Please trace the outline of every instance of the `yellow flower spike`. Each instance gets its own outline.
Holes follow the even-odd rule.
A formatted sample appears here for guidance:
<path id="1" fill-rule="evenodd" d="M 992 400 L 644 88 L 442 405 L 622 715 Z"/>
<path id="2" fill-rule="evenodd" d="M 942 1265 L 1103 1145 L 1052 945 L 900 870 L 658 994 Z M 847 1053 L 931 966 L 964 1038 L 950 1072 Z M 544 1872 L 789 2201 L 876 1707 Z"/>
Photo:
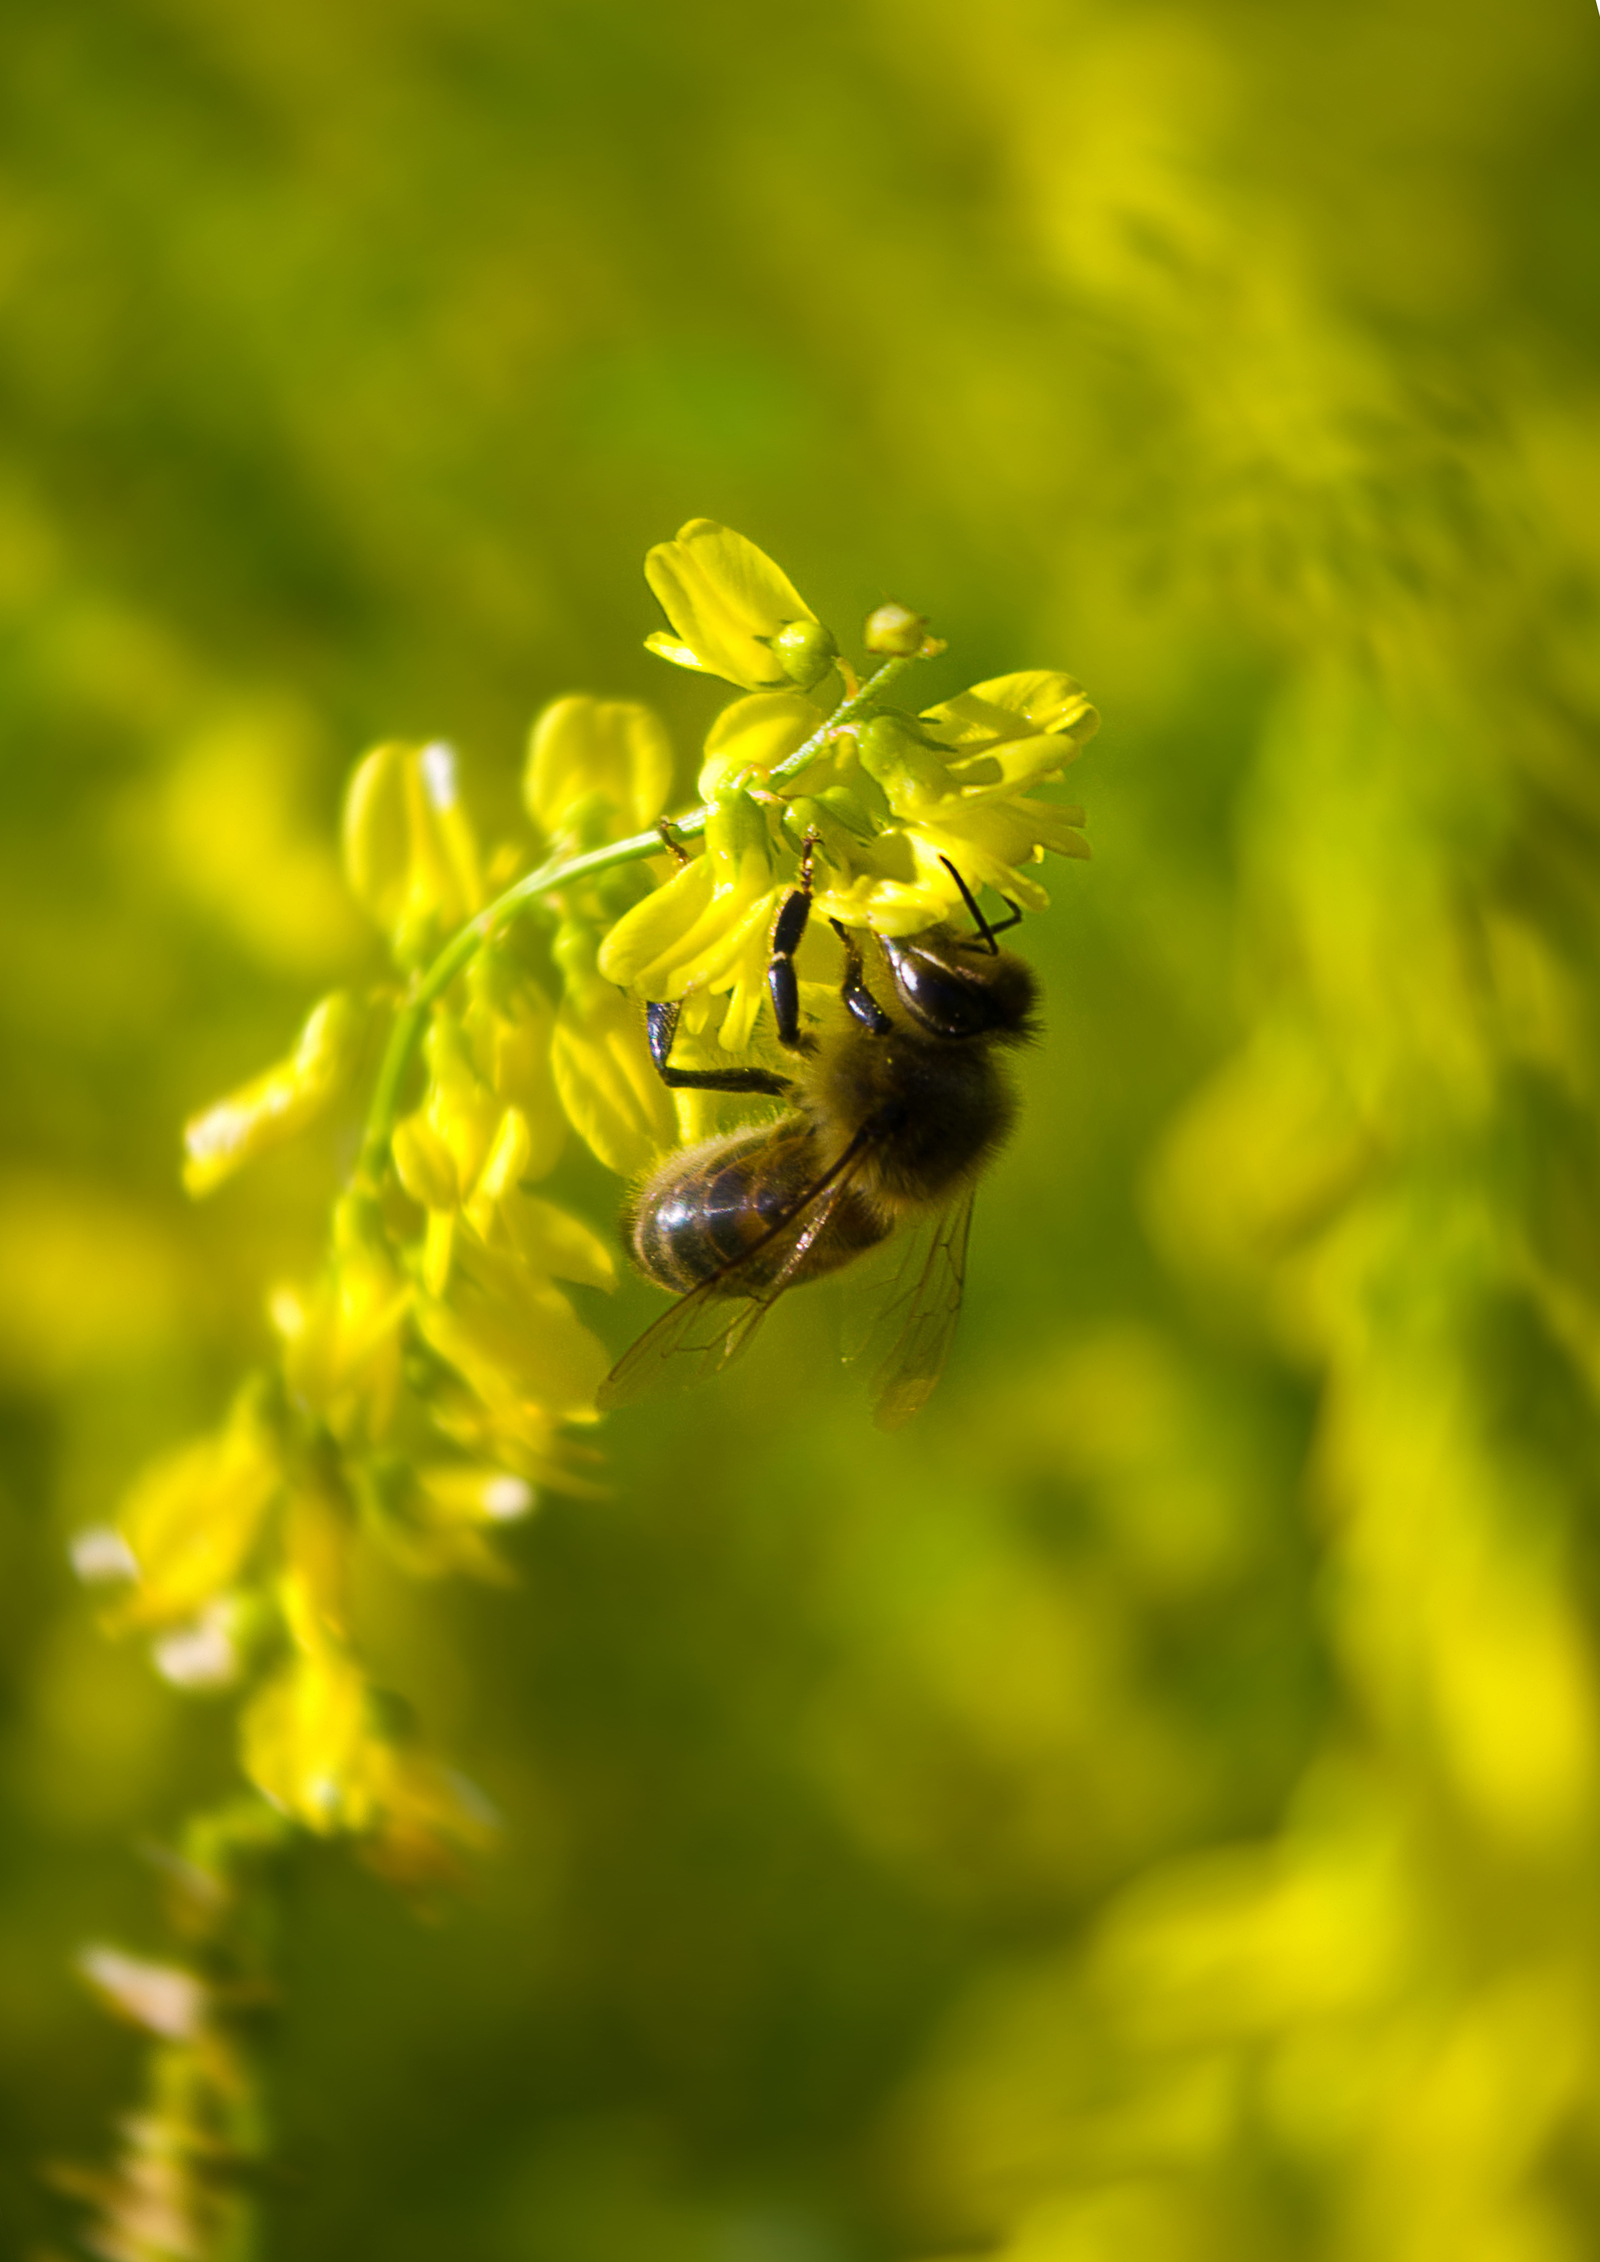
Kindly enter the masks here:
<path id="1" fill-rule="evenodd" d="M 670 1097 L 650 1059 L 641 1010 L 596 969 L 596 937 L 582 922 L 568 920 L 555 938 L 554 953 L 566 983 L 552 1042 L 551 1068 L 565 1117 L 602 1163 L 623 1177 L 647 1168 L 657 1155 L 675 1142 L 676 1128 Z"/>
<path id="2" fill-rule="evenodd" d="M 341 991 L 321 1001 L 308 1018 L 290 1056 L 188 1121 L 184 1129 L 183 1184 L 192 1197 L 205 1196 L 251 1159 L 287 1141 L 319 1117 L 344 1087 L 360 1048 L 366 1015 L 353 997 Z"/>
<path id="3" fill-rule="evenodd" d="M 645 562 L 646 579 L 672 624 L 673 635 L 657 632 L 646 639 L 647 649 L 672 663 L 718 676 L 754 691 L 798 679 L 804 687 L 819 680 L 827 663 L 801 678 L 792 678 L 770 644 L 790 622 L 817 620 L 778 566 L 746 538 L 708 519 L 686 522 L 673 541 L 653 547 Z"/>
<path id="4" fill-rule="evenodd" d="M 797 690 L 757 692 L 726 707 L 714 722 L 704 742 L 704 759 L 696 787 L 702 801 L 710 803 L 751 773 L 760 778 L 790 756 L 827 723 L 824 712 Z"/>
<path id="5" fill-rule="evenodd" d="M 119 1513 L 116 1525 L 137 1566 L 137 1581 L 120 1599 L 111 1621 L 118 1629 L 160 1626 L 185 1620 L 232 1585 L 245 1566 L 283 1481 L 276 1441 L 262 1416 L 258 1388 L 248 1387 L 239 1396 L 223 1429 L 157 1460 L 136 1479 Z"/>
<path id="6" fill-rule="evenodd" d="M 475 838 L 460 802 L 454 751 L 440 742 L 417 748 L 392 743 L 379 747 L 359 764 L 347 793 L 344 816 L 345 868 L 353 893 L 390 940 L 402 965 L 416 964 L 482 906 L 482 881 Z"/>
<path id="7" fill-rule="evenodd" d="M 609 1364 L 607 1353 L 556 1289 L 530 1277 L 516 1256 L 489 1248 L 465 1226 L 457 1229 L 449 1276 L 441 1292 L 419 1298 L 418 1323 L 424 1338 L 492 1410 L 527 1404 L 564 1418 L 592 1418 L 594 1394 Z"/>
<path id="8" fill-rule="evenodd" d="M 536 980 L 488 947 L 477 954 L 468 973 L 470 999 L 464 1022 L 478 1072 L 501 1101 L 518 1108 L 526 1120 L 530 1143 L 520 1171 L 523 1179 L 541 1179 L 557 1164 L 565 1139 L 565 1121 L 554 1079 L 551 1057 L 557 1010 Z"/>
<path id="9" fill-rule="evenodd" d="M 522 792 L 529 812 L 551 842 L 588 830 L 587 813 L 597 805 L 604 819 L 596 839 L 645 830 L 662 813 L 672 788 L 675 758 L 665 725 L 655 711 L 642 704 L 571 695 L 546 706 L 533 724 Z"/>
<path id="10" fill-rule="evenodd" d="M 245 1712 L 241 1734 L 243 1766 L 250 1779 L 272 1804 L 320 1836 L 362 1831 L 373 1823 L 386 1757 L 373 1735 L 367 1683 L 357 1664 L 336 1647 L 320 1646 L 300 1651 L 261 1691 Z"/>

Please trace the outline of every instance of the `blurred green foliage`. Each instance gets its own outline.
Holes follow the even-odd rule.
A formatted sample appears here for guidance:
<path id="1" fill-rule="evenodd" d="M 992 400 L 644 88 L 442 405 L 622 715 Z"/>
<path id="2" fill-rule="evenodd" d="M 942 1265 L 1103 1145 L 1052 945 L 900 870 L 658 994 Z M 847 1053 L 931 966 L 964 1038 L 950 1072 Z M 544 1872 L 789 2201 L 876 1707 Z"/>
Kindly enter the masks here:
<path id="1" fill-rule="evenodd" d="M 723 5 L 12 0 L 0 38 L 3 1173 L 0 1177 L 0 1800 L 0 2246 L 42 2256 L 65 2239 L 36 2163 L 91 2148 L 131 2086 L 134 2043 L 102 2027 L 68 1971 L 83 1935 L 150 1936 L 154 1894 L 133 1849 L 229 1780 L 228 1724 L 101 1639 L 64 1569 L 64 1535 L 101 1518 L 142 1458 L 212 1420 L 265 1339 L 263 1288 L 315 1260 L 336 1152 L 287 1153 L 197 1211 L 177 1191 L 176 1125 L 284 1046 L 315 992 L 375 964 L 334 863 L 336 797 L 352 757 L 380 735 L 446 733 L 463 745 L 474 803 L 509 826 L 528 716 L 568 688 L 661 701 L 688 749 L 716 701 L 646 658 L 642 550 L 700 511 L 749 531 L 833 620 L 899 597 L 957 641 L 934 691 L 1022 664 L 1072 668 L 1108 719 L 1079 775 L 1097 852 L 1026 932 L 1050 1002 L 1017 1143 L 984 1191 L 964 1333 L 940 1399 L 901 1437 L 872 1434 L 832 1362 L 828 1293 L 783 1314 L 735 1387 L 607 1425 L 614 1496 L 552 1506 L 520 1539 L 515 1593 L 369 1583 L 375 1644 L 505 1815 L 504 1842 L 461 1909 L 427 1927 L 330 1851 L 296 1876 L 279 2053 L 279 2252 L 494 2262 L 840 2262 L 997 2248 L 1012 2262 L 1577 2262 L 1600 2220 L 1600 1691 L 1596 1671 L 1596 950 L 1600 892 L 1600 51 L 1590 11 L 1412 0 L 1347 7 L 867 0 L 766 17 Z M 613 1184 L 574 1159 L 561 1194 L 603 1219 Z M 650 1305 L 633 1289 L 595 1317 L 619 1346 Z"/>

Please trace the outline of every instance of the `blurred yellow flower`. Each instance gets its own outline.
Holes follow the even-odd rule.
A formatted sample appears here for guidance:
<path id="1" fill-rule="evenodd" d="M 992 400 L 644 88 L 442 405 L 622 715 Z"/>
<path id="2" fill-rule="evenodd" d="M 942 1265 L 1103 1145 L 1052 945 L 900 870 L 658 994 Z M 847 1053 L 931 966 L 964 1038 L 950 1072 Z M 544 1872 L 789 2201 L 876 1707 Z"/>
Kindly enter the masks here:
<path id="1" fill-rule="evenodd" d="M 533 725 L 523 785 L 525 805 L 551 844 L 586 847 L 622 832 L 642 831 L 660 816 L 671 790 L 674 768 L 672 745 L 660 716 L 644 704 L 570 695 L 544 708 Z"/>
<path id="2" fill-rule="evenodd" d="M 417 965 L 482 906 L 483 893 L 476 840 L 460 800 L 457 761 L 452 747 L 436 742 L 418 748 L 390 742 L 374 750 L 358 765 L 347 792 L 344 815 L 345 870 L 355 896 L 387 936 L 401 965 Z"/>
<path id="3" fill-rule="evenodd" d="M 112 1621 L 120 1628 L 156 1626 L 186 1619 L 233 1583 L 247 1561 L 283 1480 L 278 1446 L 263 1416 L 258 1386 L 248 1386 L 239 1394 L 225 1427 L 153 1462 L 137 1479 L 118 1513 L 118 1528 L 137 1566 L 137 1582 L 118 1604 Z"/>
<path id="4" fill-rule="evenodd" d="M 552 1040 L 551 1067 L 566 1118 L 604 1165 L 626 1177 L 643 1170 L 675 1139 L 675 1119 L 669 1095 L 650 1059 L 641 1010 L 605 978 L 597 964 L 598 943 L 590 927 L 572 919 L 559 932 L 553 949 L 564 975 L 564 992 Z"/>
<path id="5" fill-rule="evenodd" d="M 341 991 L 322 1001 L 311 1013 L 290 1056 L 188 1121 L 184 1128 L 183 1185 L 195 1197 L 209 1193 L 250 1160 L 284 1142 L 314 1121 L 343 1088 L 359 1051 L 365 1018 L 355 999 Z"/>

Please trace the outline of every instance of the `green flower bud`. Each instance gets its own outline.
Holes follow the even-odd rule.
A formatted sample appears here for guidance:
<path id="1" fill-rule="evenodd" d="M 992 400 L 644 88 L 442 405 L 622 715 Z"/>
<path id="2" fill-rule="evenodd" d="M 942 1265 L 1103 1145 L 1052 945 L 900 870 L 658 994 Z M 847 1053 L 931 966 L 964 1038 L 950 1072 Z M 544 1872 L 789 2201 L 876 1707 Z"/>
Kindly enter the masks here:
<path id="1" fill-rule="evenodd" d="M 803 691 L 809 691 L 819 683 L 833 665 L 839 651 L 832 631 L 812 617 L 788 621 L 770 640 L 770 649 L 786 677 Z"/>
<path id="2" fill-rule="evenodd" d="M 864 645 L 869 652 L 882 656 L 907 657 L 919 655 L 929 641 L 927 620 L 899 603 L 887 602 L 869 615 L 864 627 Z"/>

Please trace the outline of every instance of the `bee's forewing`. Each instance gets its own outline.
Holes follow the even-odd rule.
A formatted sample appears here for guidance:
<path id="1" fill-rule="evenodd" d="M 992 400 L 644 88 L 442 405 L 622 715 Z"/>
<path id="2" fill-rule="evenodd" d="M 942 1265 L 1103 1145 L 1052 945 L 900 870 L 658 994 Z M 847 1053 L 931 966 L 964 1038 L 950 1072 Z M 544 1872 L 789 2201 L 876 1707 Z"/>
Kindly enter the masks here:
<path id="1" fill-rule="evenodd" d="M 975 1191 L 969 1187 L 926 1229 L 913 1235 L 888 1299 L 873 1330 L 874 1341 L 890 1340 L 890 1347 L 875 1372 L 872 1385 L 875 1421 L 880 1428 L 896 1429 L 918 1412 L 936 1385 L 945 1365 L 961 1304 Z"/>
<path id="2" fill-rule="evenodd" d="M 863 1132 L 857 1134 L 838 1161 L 813 1182 L 761 1238 L 673 1305 L 627 1351 L 598 1390 L 596 1403 L 600 1412 L 610 1411 L 653 1392 L 688 1389 L 716 1374 L 746 1349 L 768 1312 L 795 1279 L 807 1254 L 853 1181 L 873 1141 Z M 772 1269 L 780 1249 L 783 1260 Z"/>

